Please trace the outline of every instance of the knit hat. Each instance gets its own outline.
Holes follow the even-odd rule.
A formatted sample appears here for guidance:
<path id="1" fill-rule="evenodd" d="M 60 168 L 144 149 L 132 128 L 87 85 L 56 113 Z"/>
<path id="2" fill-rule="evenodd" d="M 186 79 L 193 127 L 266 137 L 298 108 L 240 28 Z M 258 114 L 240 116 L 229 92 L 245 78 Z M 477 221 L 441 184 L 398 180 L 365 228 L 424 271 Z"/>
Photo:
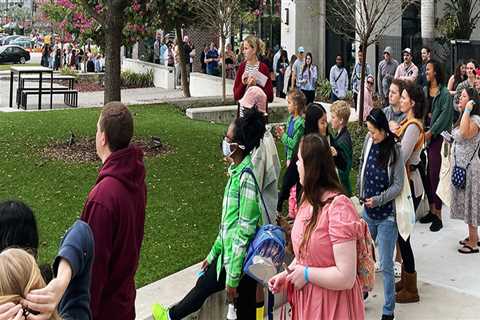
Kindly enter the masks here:
<path id="1" fill-rule="evenodd" d="M 256 106 L 258 111 L 264 113 L 266 113 L 267 100 L 267 96 L 261 88 L 257 86 L 253 86 L 248 88 L 243 97 L 239 102 L 240 106 L 241 106 L 248 109 L 252 108 Z"/>
<path id="2" fill-rule="evenodd" d="M 392 55 L 392 48 L 389 46 L 387 46 L 384 51 L 384 53 L 389 53 L 387 54 Z"/>

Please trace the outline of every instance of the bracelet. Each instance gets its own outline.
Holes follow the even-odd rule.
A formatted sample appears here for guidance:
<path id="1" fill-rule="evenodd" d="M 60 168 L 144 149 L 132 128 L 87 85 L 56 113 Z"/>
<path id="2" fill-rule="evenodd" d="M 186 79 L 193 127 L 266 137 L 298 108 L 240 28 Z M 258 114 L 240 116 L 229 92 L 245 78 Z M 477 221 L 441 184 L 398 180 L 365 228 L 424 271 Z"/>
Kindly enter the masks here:
<path id="1" fill-rule="evenodd" d="M 471 113 L 472 109 L 467 109 L 467 107 L 464 111 L 464 113 L 469 114 Z"/>
<path id="2" fill-rule="evenodd" d="M 306 283 L 307 283 L 311 282 L 309 280 L 308 266 L 305 266 L 304 269 L 304 279 Z"/>

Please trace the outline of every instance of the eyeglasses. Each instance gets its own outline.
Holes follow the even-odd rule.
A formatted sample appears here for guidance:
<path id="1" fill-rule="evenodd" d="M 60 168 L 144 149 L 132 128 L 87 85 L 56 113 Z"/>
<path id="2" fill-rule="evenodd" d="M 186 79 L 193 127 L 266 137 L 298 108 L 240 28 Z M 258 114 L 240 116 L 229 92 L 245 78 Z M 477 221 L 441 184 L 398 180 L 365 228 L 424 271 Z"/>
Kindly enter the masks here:
<path id="1" fill-rule="evenodd" d="M 374 83 L 370 81 L 367 81 L 367 82 L 369 85 L 373 85 Z"/>

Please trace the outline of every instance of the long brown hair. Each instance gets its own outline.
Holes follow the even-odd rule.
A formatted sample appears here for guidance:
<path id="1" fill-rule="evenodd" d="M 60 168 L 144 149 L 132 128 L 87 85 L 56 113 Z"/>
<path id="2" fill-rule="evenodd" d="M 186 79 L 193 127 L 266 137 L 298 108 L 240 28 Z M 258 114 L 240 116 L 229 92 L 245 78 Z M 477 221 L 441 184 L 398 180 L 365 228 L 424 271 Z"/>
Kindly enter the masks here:
<path id="1" fill-rule="evenodd" d="M 331 191 L 341 194 L 345 194 L 344 190 L 339 180 L 327 138 L 316 134 L 309 134 L 302 139 L 300 147 L 300 153 L 303 160 L 304 171 L 303 192 L 301 203 L 308 202 L 313 208 L 312 216 L 305 229 L 302 242 L 300 246 L 300 255 L 303 255 L 307 248 L 313 231 L 317 224 L 318 216 L 321 212 L 322 207 L 328 203 L 330 199 L 322 199 L 325 193 Z"/>

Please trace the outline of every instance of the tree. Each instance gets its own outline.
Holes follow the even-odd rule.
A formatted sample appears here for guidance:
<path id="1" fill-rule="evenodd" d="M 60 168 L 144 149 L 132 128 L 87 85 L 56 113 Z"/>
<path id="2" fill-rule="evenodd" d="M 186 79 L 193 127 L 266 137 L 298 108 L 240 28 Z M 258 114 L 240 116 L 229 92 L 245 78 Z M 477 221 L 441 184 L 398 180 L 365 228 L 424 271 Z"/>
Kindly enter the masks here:
<path id="1" fill-rule="evenodd" d="M 154 22 L 154 25 L 164 30 L 175 30 L 176 34 L 176 41 L 178 46 L 180 58 L 182 88 L 185 97 L 190 97 L 189 77 L 187 67 L 187 60 L 188 58 L 185 53 L 185 48 L 182 37 L 182 30 L 189 27 L 195 26 L 199 21 L 198 7 L 191 0 L 152 0 L 151 4 L 149 7 L 151 12 L 155 12 L 157 18 Z"/>
<path id="2" fill-rule="evenodd" d="M 223 103 L 226 103 L 226 75 L 225 52 L 226 40 L 230 35 L 232 31 L 232 26 L 240 11 L 240 0 L 194 0 L 202 17 L 203 24 L 210 29 L 215 31 L 219 34 L 221 41 L 222 69 L 222 93 Z"/>
<path id="3" fill-rule="evenodd" d="M 442 32 L 449 40 L 462 39 L 466 40 L 470 39 L 472 33 L 480 19 L 480 0 L 450 0 L 446 2 L 444 10 L 444 15 L 439 25 Z"/>
<path id="4" fill-rule="evenodd" d="M 326 21 L 332 31 L 346 38 L 359 43 L 365 58 L 362 63 L 359 115 L 359 123 L 363 125 L 363 113 L 364 107 L 366 60 L 368 47 L 381 39 L 390 26 L 393 23 L 402 17 L 404 11 L 408 6 L 418 2 L 418 0 L 356 0 L 355 5 L 353 5 L 351 0 L 333 0 L 328 2 L 326 13 Z"/>

